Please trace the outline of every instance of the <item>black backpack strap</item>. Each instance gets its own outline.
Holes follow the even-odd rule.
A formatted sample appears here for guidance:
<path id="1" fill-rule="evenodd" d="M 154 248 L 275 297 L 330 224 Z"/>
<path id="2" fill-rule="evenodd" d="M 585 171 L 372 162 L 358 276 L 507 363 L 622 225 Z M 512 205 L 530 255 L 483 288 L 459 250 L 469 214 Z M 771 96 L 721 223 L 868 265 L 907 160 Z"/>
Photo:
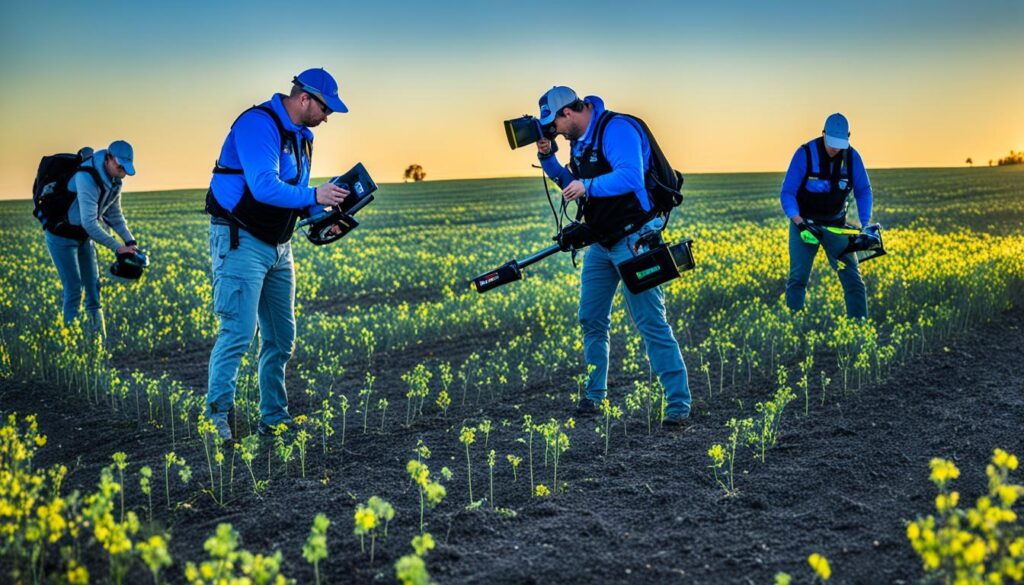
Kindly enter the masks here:
<path id="1" fill-rule="evenodd" d="M 103 199 L 107 195 L 107 190 L 97 169 L 93 166 L 87 166 L 83 164 L 75 171 L 75 175 L 79 172 L 85 172 L 92 178 L 100 193 L 100 199 Z"/>
<path id="2" fill-rule="evenodd" d="M 605 110 L 599 117 L 597 123 L 594 140 L 591 147 L 596 150 L 604 157 L 603 149 L 603 134 L 609 122 L 615 117 L 620 115 L 609 110 Z"/>
<path id="3" fill-rule="evenodd" d="M 281 140 L 282 146 L 289 141 L 293 144 L 293 152 L 296 159 L 296 176 L 294 180 L 297 183 L 302 173 L 302 157 L 305 153 L 307 160 L 311 161 L 312 151 L 312 144 L 303 134 L 300 142 L 296 135 L 285 128 L 281 120 L 275 111 L 269 107 L 260 105 L 253 108 L 262 111 L 270 116 L 277 126 Z"/>
<path id="4" fill-rule="evenodd" d="M 844 162 L 847 172 L 849 184 L 853 186 L 854 176 L 852 161 L 852 147 L 848 147 L 844 153 Z"/>
<path id="5" fill-rule="evenodd" d="M 649 180 L 654 183 L 656 187 L 672 193 L 672 208 L 682 205 L 683 197 L 681 190 L 684 182 L 683 174 L 672 168 L 672 177 L 665 177 L 671 182 L 666 184 L 658 175 L 656 168 L 664 170 L 672 167 L 671 166 L 654 135 L 645 121 L 633 115 L 622 114 L 635 122 L 643 136 L 646 137 L 650 151 L 650 157 L 648 169 L 644 173 L 645 187 Z M 648 195 L 653 208 L 655 204 L 655 197 L 648 186 Z M 666 226 L 671 209 L 665 212 L 665 222 Z"/>
<path id="6" fill-rule="evenodd" d="M 293 151 L 296 158 L 296 165 L 297 173 L 293 182 L 297 183 L 302 173 L 302 155 L 305 154 L 307 160 L 311 161 L 312 153 L 312 143 L 303 135 L 300 143 L 293 133 L 288 131 L 275 111 L 270 107 L 262 105 L 255 105 L 242 112 L 231 125 L 232 129 L 242 117 L 255 109 L 268 115 L 275 124 L 279 133 L 280 141 L 282 149 L 290 141 L 293 146 Z M 245 170 L 221 166 L 218 160 L 215 164 L 212 172 L 216 174 L 243 175 Z"/>
<path id="7" fill-rule="evenodd" d="M 848 182 L 850 173 L 849 163 L 850 159 L 849 154 L 849 148 L 843 150 L 844 151 L 837 161 L 833 162 L 830 161 L 830 185 L 832 194 L 835 195 L 839 190 L 839 184 L 842 179 L 843 171 L 846 168 L 848 175 Z"/>
<path id="8" fill-rule="evenodd" d="M 601 150 L 602 146 L 602 139 L 605 128 L 612 117 L 617 114 L 608 110 L 606 110 L 600 114 L 595 122 L 594 133 L 594 137 L 591 143 L 581 155 L 581 159 L 589 158 L 593 152 L 597 152 L 603 157 L 605 156 Z M 584 214 L 585 200 L 577 200 L 577 210 L 575 220 L 578 222 L 582 220 Z"/>

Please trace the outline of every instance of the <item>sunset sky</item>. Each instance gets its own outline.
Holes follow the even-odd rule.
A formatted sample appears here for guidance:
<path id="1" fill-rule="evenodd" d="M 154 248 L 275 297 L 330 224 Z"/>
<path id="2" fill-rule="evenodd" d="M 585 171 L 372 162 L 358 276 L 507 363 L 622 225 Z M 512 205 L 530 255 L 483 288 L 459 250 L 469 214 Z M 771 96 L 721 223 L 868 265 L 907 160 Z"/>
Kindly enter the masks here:
<path id="1" fill-rule="evenodd" d="M 163 2 L 107 0 L 100 2 L 5 2 L 0 31 L 0 198 L 26 198 L 40 156 L 126 138 L 135 146 L 137 174 L 126 182 L 129 191 L 207 186 L 210 170 L 231 122 L 245 108 L 289 89 L 291 77 L 308 67 L 324 67 L 337 78 L 350 114 L 336 114 L 316 131 L 314 176 L 336 175 L 361 160 L 379 182 L 398 181 L 408 163 L 422 164 L 430 179 L 513 176 L 532 173 L 533 147 L 511 152 L 505 141 L 501 120 L 536 111 L 538 95 L 557 83 L 603 97 L 609 108 L 646 118 L 672 162 L 686 172 L 783 171 L 797 145 L 819 134 L 826 115 L 839 110 L 850 118 L 853 143 L 869 167 L 961 166 L 969 155 L 978 165 L 1024 147 L 1024 3 L 1020 0 L 949 1 L 773 2 L 403 2 Z"/>

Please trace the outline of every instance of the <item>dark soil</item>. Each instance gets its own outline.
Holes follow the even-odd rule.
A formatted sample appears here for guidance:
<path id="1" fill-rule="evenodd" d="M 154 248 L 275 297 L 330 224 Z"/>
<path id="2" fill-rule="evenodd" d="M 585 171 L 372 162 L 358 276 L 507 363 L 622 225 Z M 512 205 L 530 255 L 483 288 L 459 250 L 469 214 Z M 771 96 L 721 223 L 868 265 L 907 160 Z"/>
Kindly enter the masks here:
<path id="1" fill-rule="evenodd" d="M 459 409 L 459 390 L 448 419 L 432 415 L 404 427 L 405 399 L 394 381 L 403 368 L 382 375 L 380 389 L 391 402 L 383 435 L 375 430 L 380 414 L 371 411 L 371 432 L 364 436 L 351 389 L 346 444 L 323 456 L 317 441 L 311 441 L 306 480 L 300 477 L 296 460 L 286 474 L 275 459 L 269 490 L 258 500 L 239 461 L 223 508 L 202 490 L 210 483 L 204 455 L 196 440 L 173 447 L 192 464 L 194 479 L 189 486 L 172 485 L 173 512 L 163 509 L 162 457 L 172 447 L 169 433 L 87 401 L 83 394 L 8 380 L 0 388 L 0 410 L 38 413 L 41 430 L 50 437 L 38 460 L 43 465 L 63 463 L 73 468 L 66 483 L 70 489 L 90 489 L 115 450 L 128 452 L 132 472 L 145 463 L 155 470 L 156 523 L 170 531 L 175 566 L 168 576 L 180 583 L 185 560 L 204 559 L 203 542 L 220 522 L 232 522 L 249 550 L 284 553 L 287 575 L 312 583 L 313 569 L 302 560 L 301 548 L 317 511 L 333 520 L 327 537 L 331 554 L 321 567 L 330 582 L 393 582 L 393 561 L 410 551 L 409 540 L 418 531 L 418 493 L 409 487 L 405 466 L 419 437 L 433 450 L 429 464 L 434 475 L 445 465 L 453 471 L 446 502 L 426 514 L 427 528 L 439 542 L 426 564 L 439 583 L 770 583 L 779 570 L 809 581 L 808 554 L 819 551 L 831 560 L 835 583 L 904 583 L 921 578 L 920 566 L 904 535 L 905 521 L 932 510 L 934 491 L 927 478 L 931 457 L 952 457 L 963 471 L 956 485 L 968 503 L 985 489 L 984 467 L 996 446 L 1024 455 L 1024 309 L 1006 313 L 900 369 L 885 383 L 812 407 L 811 417 L 802 417 L 802 396 L 786 412 L 781 440 L 761 465 L 745 450 L 737 462 L 737 497 L 724 497 L 708 469 L 707 447 L 725 438 L 727 417 L 753 414 L 751 396 L 768 394 L 767 388 L 747 387 L 700 405 L 693 427 L 683 432 L 647 432 L 643 422 L 631 420 L 625 437 L 621 425 L 614 429 L 608 458 L 591 420 L 579 420 L 558 473 L 567 491 L 553 498 L 531 499 L 525 444 L 519 442 L 522 413 L 564 419 L 573 414 L 567 394 L 575 385 L 534 384 L 520 395 Z M 373 494 L 391 501 L 398 512 L 372 566 L 352 533 L 353 509 Z M 487 450 L 497 450 L 494 484 L 495 504 L 515 513 L 493 513 L 488 502 L 467 511 L 466 453 L 458 439 L 460 425 L 479 422 L 484 413 L 496 424 L 485 449 L 481 433 L 471 448 L 474 498 L 488 497 Z M 197 386 L 205 386 L 205 359 L 199 354 L 172 356 L 146 370 L 164 370 Z M 544 467 L 541 440 L 534 436 L 536 479 L 551 488 L 551 467 Z M 134 474 L 128 489 L 128 503 L 145 518 L 144 503 Z M 509 452 L 525 458 L 515 482 L 505 456 Z M 99 555 L 89 559 L 93 576 L 107 573 Z M 265 454 L 256 469 L 259 479 L 268 477 Z M 689 363 L 695 388 L 700 371 Z"/>

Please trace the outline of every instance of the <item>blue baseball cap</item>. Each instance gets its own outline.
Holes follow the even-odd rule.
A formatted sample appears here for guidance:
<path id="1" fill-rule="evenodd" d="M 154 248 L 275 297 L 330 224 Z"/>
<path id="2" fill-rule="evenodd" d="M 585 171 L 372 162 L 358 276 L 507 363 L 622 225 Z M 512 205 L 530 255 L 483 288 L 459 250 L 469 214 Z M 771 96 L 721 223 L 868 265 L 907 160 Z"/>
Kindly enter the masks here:
<path id="1" fill-rule="evenodd" d="M 132 146 L 127 141 L 121 140 L 117 140 L 110 144 L 108 148 L 108 153 L 114 157 L 117 163 L 125 169 L 127 175 L 132 176 L 136 173 L 133 163 L 134 155 Z"/>
<path id="2" fill-rule="evenodd" d="M 545 126 L 552 123 L 557 115 L 564 107 L 568 106 L 579 99 L 575 91 L 568 87 L 564 86 L 555 86 L 544 94 L 539 100 L 540 114 L 540 125 Z"/>
<path id="3" fill-rule="evenodd" d="M 301 87 L 303 91 L 311 94 L 322 100 L 331 111 L 345 113 L 349 111 L 347 107 L 339 97 L 339 86 L 333 77 L 321 67 L 304 71 L 293 79 L 293 83 Z"/>
<path id="4" fill-rule="evenodd" d="M 849 147 L 849 138 L 850 134 L 848 121 L 841 113 L 834 113 L 826 119 L 823 131 L 825 143 L 828 147 L 841 150 Z"/>

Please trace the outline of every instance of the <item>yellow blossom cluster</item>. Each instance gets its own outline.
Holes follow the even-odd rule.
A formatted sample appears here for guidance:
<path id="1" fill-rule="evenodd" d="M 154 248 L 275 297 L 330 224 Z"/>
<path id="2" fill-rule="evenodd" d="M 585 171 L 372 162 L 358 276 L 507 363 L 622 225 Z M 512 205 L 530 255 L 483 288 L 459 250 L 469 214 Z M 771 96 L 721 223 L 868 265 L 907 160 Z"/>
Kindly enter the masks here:
<path id="1" fill-rule="evenodd" d="M 937 458 L 931 461 L 931 480 L 939 490 L 935 503 L 937 514 L 918 518 L 907 525 L 906 536 L 921 559 L 924 570 L 957 585 L 995 585 L 1024 581 L 1024 531 L 1017 521 L 1017 514 L 1012 508 L 1024 491 L 1023 486 L 1010 482 L 1009 474 L 1017 468 L 1017 457 L 1001 449 L 995 449 L 990 464 L 985 468 L 989 483 L 989 494 L 978 497 L 974 506 L 967 509 L 958 508 L 959 492 L 949 490 L 948 484 L 960 476 L 960 471 L 952 461 Z"/>

